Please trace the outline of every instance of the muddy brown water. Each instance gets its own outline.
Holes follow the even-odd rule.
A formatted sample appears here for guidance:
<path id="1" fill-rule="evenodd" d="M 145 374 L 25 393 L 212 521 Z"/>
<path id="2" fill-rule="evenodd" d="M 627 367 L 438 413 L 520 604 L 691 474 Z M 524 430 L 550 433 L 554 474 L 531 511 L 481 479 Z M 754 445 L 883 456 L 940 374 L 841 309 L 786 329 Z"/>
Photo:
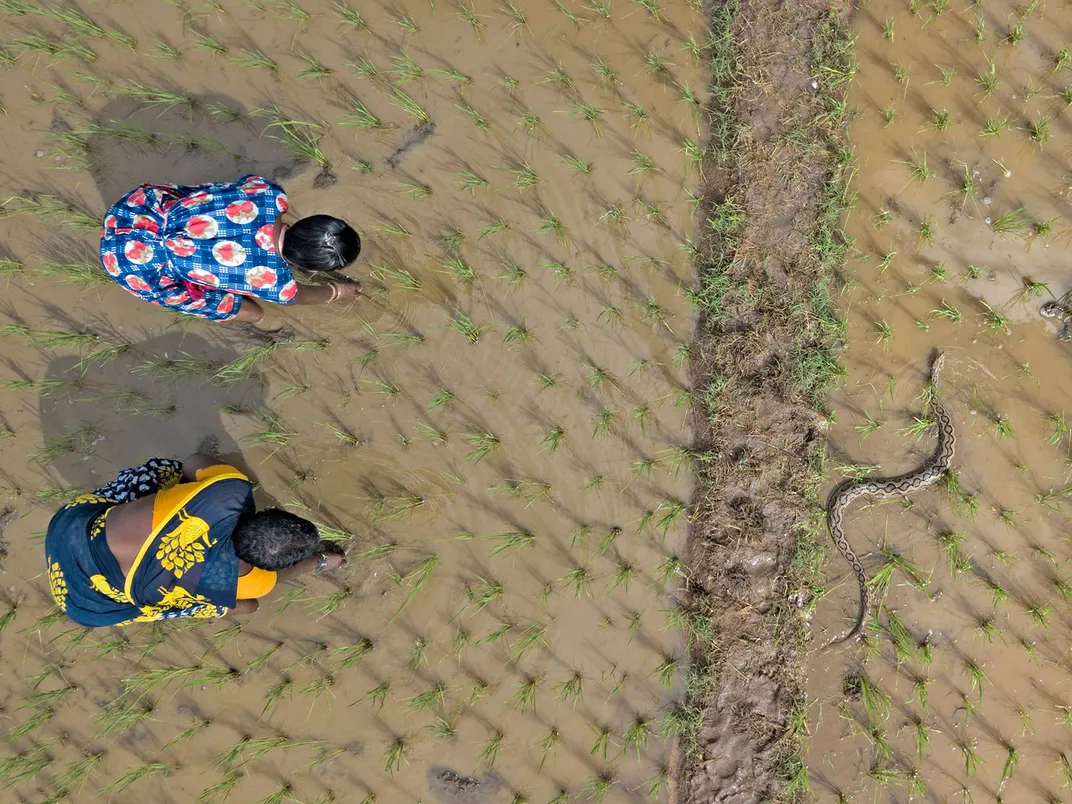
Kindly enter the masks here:
<path id="1" fill-rule="evenodd" d="M 816 801 L 883 801 L 1067 801 L 1069 781 L 1062 769 L 1069 750 L 1068 647 L 1072 610 L 1057 586 L 1070 580 L 1068 533 L 1070 445 L 1067 429 L 1055 431 L 1055 416 L 1068 421 L 1072 375 L 1068 347 L 1055 342 L 1056 326 L 1036 313 L 1043 302 L 1072 290 L 1067 264 L 1070 115 L 1060 93 L 1072 80 L 1068 66 L 1055 70 L 1060 52 L 1072 39 L 1068 10 L 1053 4 L 1026 9 L 1012 3 L 923 5 L 916 15 L 903 3 L 878 1 L 856 9 L 859 73 L 850 98 L 859 113 L 850 130 L 860 164 L 853 185 L 859 201 L 845 228 L 861 254 L 849 263 L 842 307 L 848 320 L 847 380 L 831 400 L 833 463 L 879 467 L 884 475 L 910 470 L 931 454 L 933 434 L 918 440 L 904 432 L 923 411 L 918 395 L 934 349 L 947 355 L 940 388 L 958 429 L 954 468 L 963 487 L 979 501 L 974 519 L 953 507 L 945 485 L 916 492 L 909 500 L 854 505 L 844 528 L 872 577 L 888 560 L 880 546 L 921 568 L 920 583 L 896 569 L 881 604 L 906 626 L 914 642 L 930 646 L 931 662 L 913 647 L 896 656 L 885 611 L 866 645 L 845 645 L 812 655 L 808 671 L 811 787 Z M 847 629 L 856 613 L 856 580 L 828 541 L 826 593 L 814 615 L 816 646 Z M 1000 235 L 993 224 L 1018 207 L 1036 221 L 1052 221 L 1052 233 L 1032 228 Z M 878 687 L 879 710 L 869 718 L 853 677 L 863 673 Z M 949 570 L 948 534 L 959 534 L 962 571 Z M 992 62 L 1001 85 L 988 97 L 977 78 Z M 1048 141 L 1033 143 L 1029 128 L 1041 115 L 1048 120 Z M 987 120 L 1008 117 L 1008 126 L 999 136 L 979 136 Z M 931 178 L 914 183 L 911 166 L 925 155 Z M 928 218 L 937 230 L 931 243 L 920 242 L 919 227 Z M 977 187 L 971 194 L 957 193 L 966 168 Z M 917 723 L 930 737 L 929 747 L 920 754 Z M 908 69 L 908 81 L 899 81 L 894 68 Z M 884 111 L 892 105 L 896 116 L 887 126 Z M 921 682 L 927 689 L 925 706 L 917 693 Z"/>
<path id="2" fill-rule="evenodd" d="M 528 24 L 512 29 L 505 5 L 477 2 L 478 31 L 450 3 L 359 4 L 368 29 L 346 29 L 330 3 L 97 3 L 82 9 L 101 25 L 135 37 L 136 55 L 110 39 L 80 38 L 97 60 L 45 56 L 19 46 L 36 30 L 58 41 L 71 31 L 40 14 L 5 16 L 0 37 L 17 60 L 0 75 L 4 133 L 3 196 L 62 196 L 96 217 L 119 194 L 142 181 L 209 181 L 256 170 L 284 182 L 297 215 L 323 211 L 351 219 L 366 241 L 353 270 L 369 298 L 350 308 L 271 310 L 265 325 L 291 327 L 304 348 L 282 345 L 264 365 L 264 381 L 219 388 L 204 372 L 175 377 L 136 371 L 155 357 L 227 362 L 258 342 L 240 331 L 174 319 L 109 285 L 60 284 L 41 272 L 44 263 L 92 261 L 96 237 L 54 216 L 11 215 L 0 222 L 5 253 L 26 263 L 4 279 L 3 324 L 91 333 L 132 346 L 115 364 L 72 373 L 79 350 L 36 347 L 17 334 L 3 340 L 3 382 L 3 407 L 3 504 L 16 507 L 0 591 L 19 612 L 0 637 L 0 705 L 7 730 L 41 710 L 19 710 L 32 693 L 72 686 L 48 721 L 3 748 L 3 755 L 45 749 L 51 760 L 43 773 L 3 794 L 19 801 L 43 801 L 72 762 L 102 750 L 105 758 L 72 799 L 191 801 L 226 775 L 213 760 L 244 736 L 318 742 L 278 749 L 247 764 L 232 800 L 257 802 L 289 783 L 293 800 L 381 801 L 458 800 L 444 780 L 484 774 L 488 739 L 503 734 L 493 771 L 472 799 L 549 801 L 563 789 L 578 797 L 601 773 L 615 778 L 607 801 L 637 800 L 668 759 L 657 722 L 672 696 L 652 672 L 683 649 L 664 621 L 659 565 L 681 547 L 684 521 L 637 528 L 691 493 L 662 450 L 690 442 L 676 399 L 685 381 L 674 354 L 690 336 L 691 265 L 678 245 L 692 229 L 683 139 L 698 140 L 694 114 L 672 82 L 702 88 L 702 71 L 679 47 L 690 32 L 702 40 L 703 20 L 682 4 L 666 4 L 657 20 L 638 4 L 614 3 L 609 22 L 571 3 L 578 25 L 546 2 L 520 3 Z M 396 543 L 387 557 L 352 561 L 344 572 L 276 593 L 233 639 L 213 636 L 234 623 L 84 632 L 64 622 L 41 628 L 37 620 L 50 611 L 39 543 L 59 493 L 94 483 L 152 453 L 182 456 L 208 435 L 258 481 L 263 503 L 275 500 L 352 534 L 351 554 Z M 121 692 L 121 681 L 149 668 L 206 666 L 241 669 L 282 641 L 284 647 L 236 681 L 187 689 L 174 682 L 151 691 L 152 716 L 120 734 L 98 736 L 105 705 Z M 313 124 L 338 182 L 315 190 L 319 167 L 295 161 L 252 112 L 270 104 Z M 393 61 L 407 53 L 425 73 L 403 87 L 435 121 L 431 135 L 390 102 Z M 112 91 L 133 81 L 197 98 L 194 109 L 145 108 Z M 111 128 L 113 135 L 91 137 L 84 164 L 58 153 L 52 134 L 92 125 Z M 31 459 L 44 442 L 90 425 L 89 447 L 44 465 Z M 457 230 L 465 236 L 458 253 L 478 274 L 471 285 L 452 280 L 437 239 Z M 384 124 L 374 131 L 343 127 L 349 97 L 359 98 Z M 482 610 L 464 603 L 479 577 L 503 583 L 503 597 Z M 138 781 L 122 792 L 97 790 L 152 760 L 171 772 Z M 263 406 L 293 434 L 284 445 L 257 443 Z M 423 504 L 409 513 L 378 519 L 374 499 L 414 496 Z M 350 668 L 340 669 L 332 651 L 365 637 L 375 648 Z M 502 446 L 478 462 L 468 459 L 470 432 L 494 432 Z M 535 534 L 531 547 L 492 555 L 496 534 Z M 279 63 L 279 75 L 229 61 L 258 49 Z M 416 567 L 434 555 L 435 573 L 403 608 Z M 583 700 L 560 701 L 554 685 L 582 673 Z M 159 135 L 155 144 L 115 139 L 116 122 Z M 483 330 L 473 345 L 448 326 L 462 312 Z M 592 575 L 587 592 L 576 596 L 562 577 L 581 566 Z M 411 699 L 443 683 L 443 703 L 420 711 Z M 399 771 L 385 773 L 385 751 L 400 739 L 406 748 Z M 651 127 L 631 128 L 623 100 L 643 105 Z M 408 269 L 422 284 L 405 292 L 382 269 Z M 200 716 L 212 724 L 188 741 L 163 747 Z M 515 662 L 526 628 L 546 625 L 543 638 Z M 332 72 L 323 79 L 298 78 L 309 54 Z M 532 341 L 515 349 L 502 341 L 509 326 L 526 327 Z M 652 732 L 626 751 L 623 733 L 640 719 Z M 620 202 L 628 220 L 620 227 L 599 225 L 602 213 Z M 602 87 L 589 63 L 599 55 L 618 75 Z M 511 185 L 523 164 L 542 180 L 527 192 Z M 541 449 L 541 437 L 556 425 L 566 432 L 557 452 Z M 183 133 L 203 138 L 197 150 L 158 144 Z M 564 238 L 536 230 L 549 212 L 565 225 Z M 289 678 L 287 693 L 262 717 L 268 690 Z M 362 696 L 386 680 L 391 688 L 381 709 Z M 470 194 L 458 185 L 465 169 L 489 182 Z M 349 66 L 363 56 L 381 71 L 370 81 Z M 196 35 L 216 37 L 229 51 L 212 58 Z M 519 685 L 537 680 L 534 704 L 517 704 Z M 541 118 L 533 137 L 517 121 L 527 107 Z M 431 728 L 440 717 L 456 729 L 453 740 L 438 739 Z M 501 278 L 508 259 L 525 272 L 519 286 Z M 655 171 L 634 173 L 634 149 L 651 157 Z M 601 110 L 597 129 L 576 112 L 580 102 Z M 439 388 L 456 394 L 453 406 L 429 408 Z M 671 62 L 664 73 L 644 69 L 648 52 Z M 316 608 L 344 589 L 342 606 L 326 616 Z M 560 739 L 544 763 L 540 744 L 554 728 Z M 630 467 L 646 457 L 659 461 L 650 477 Z M 655 301 L 664 318 L 643 318 L 639 304 Z M 473 78 L 465 87 L 435 71 L 456 70 Z M 592 747 L 603 728 L 611 733 L 605 757 Z M 159 42 L 182 51 L 179 61 L 160 59 Z M 115 654 L 100 647 L 123 636 L 131 645 Z M 421 334 L 421 343 L 401 343 L 387 333 Z M 410 666 L 415 641 L 428 644 L 420 663 Z M 472 124 L 467 104 L 488 121 L 486 132 Z M 589 176 L 567 165 L 567 156 L 590 163 Z M 612 414 L 608 433 L 594 432 L 604 410 Z M 357 437 L 357 447 L 336 439 L 332 427 Z M 223 106 L 243 115 L 234 121 L 209 111 Z M 499 217 L 511 228 L 479 237 Z M 537 374 L 556 376 L 556 386 L 540 390 Z M 557 64 L 572 84 L 547 80 Z M 404 15 L 420 28 L 409 34 L 396 21 Z M 415 199 L 403 181 L 432 191 Z M 593 366 L 610 374 L 593 388 Z"/>

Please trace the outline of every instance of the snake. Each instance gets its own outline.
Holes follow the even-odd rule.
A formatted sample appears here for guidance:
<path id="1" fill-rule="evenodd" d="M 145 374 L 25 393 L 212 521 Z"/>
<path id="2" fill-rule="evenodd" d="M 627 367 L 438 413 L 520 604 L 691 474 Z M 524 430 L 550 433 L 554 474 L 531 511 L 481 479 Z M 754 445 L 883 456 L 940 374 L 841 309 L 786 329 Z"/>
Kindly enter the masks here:
<path id="1" fill-rule="evenodd" d="M 890 477 L 871 476 L 842 482 L 831 491 L 826 507 L 828 528 L 835 545 L 850 565 L 859 585 L 859 608 L 855 624 L 845 633 L 827 642 L 824 649 L 858 636 L 863 628 L 869 604 L 868 582 L 862 564 L 846 539 L 843 528 L 843 517 L 846 509 L 855 500 L 862 497 L 882 498 L 901 497 L 933 484 L 942 478 L 949 470 L 955 451 L 955 429 L 951 418 L 939 399 L 937 385 L 945 355 L 939 352 L 932 362 L 929 380 L 929 407 L 938 431 L 936 448 L 931 457 L 914 471 Z"/>
<path id="2" fill-rule="evenodd" d="M 1057 338 L 1060 342 L 1067 342 L 1072 341 L 1072 308 L 1067 303 L 1063 303 L 1059 300 L 1051 300 L 1042 305 L 1039 311 L 1040 315 L 1050 318 L 1058 318 L 1060 327 Z"/>

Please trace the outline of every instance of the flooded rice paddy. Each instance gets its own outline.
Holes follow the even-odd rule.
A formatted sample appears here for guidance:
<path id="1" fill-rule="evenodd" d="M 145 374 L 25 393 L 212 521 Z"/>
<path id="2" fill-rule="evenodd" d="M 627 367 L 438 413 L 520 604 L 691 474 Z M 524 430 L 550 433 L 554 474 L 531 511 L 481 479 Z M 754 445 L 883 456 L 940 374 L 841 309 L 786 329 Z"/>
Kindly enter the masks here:
<path id="1" fill-rule="evenodd" d="M 519 2 L 351 4 L 306 0 L 150 3 L 97 2 L 72 15 L 66 7 L 2 2 L 4 168 L 2 346 L 4 547 L 0 651 L 4 795 L 20 801 L 348 801 L 624 801 L 663 796 L 681 647 L 667 621 L 689 500 L 684 361 L 690 336 L 690 192 L 703 73 L 691 51 L 704 36 L 702 15 L 683 4 Z M 258 482 L 262 505 L 276 501 L 315 520 L 351 552 L 343 572 L 277 590 L 255 617 L 206 625 L 160 624 L 87 632 L 56 615 L 47 594 L 40 543 L 50 515 L 63 500 L 152 455 L 184 457 L 209 436 Z M 291 330 L 265 340 L 236 329 L 175 319 L 114 287 L 95 264 L 97 220 L 109 203 L 141 182 L 226 180 L 257 171 L 284 183 L 297 216 L 325 212 L 351 220 L 366 242 L 354 275 L 367 297 L 349 308 L 270 310 L 264 326 Z"/>
<path id="2" fill-rule="evenodd" d="M 1072 290 L 1068 259 L 1072 78 L 1072 19 L 1060 4 L 961 4 L 876 1 L 855 11 L 859 73 L 849 99 L 858 111 L 850 132 L 857 149 L 856 206 L 845 227 L 857 250 L 847 269 L 842 305 L 848 321 L 847 380 L 832 398 L 831 463 L 847 474 L 908 472 L 930 457 L 934 442 L 921 392 L 934 351 L 947 356 L 938 390 L 957 427 L 953 478 L 907 499 L 855 505 L 844 526 L 871 579 L 872 598 L 878 598 L 863 641 L 814 653 L 809 664 L 810 773 L 817 801 L 1066 801 L 1072 784 L 1068 651 L 1072 600 L 1068 527 L 1070 448 L 1068 402 L 1072 388 L 1068 346 L 1057 341 L 1058 320 L 1039 317 L 1040 306 Z M 831 544 L 826 555 L 827 591 L 815 612 L 816 646 L 847 629 L 856 615 L 856 580 Z"/>

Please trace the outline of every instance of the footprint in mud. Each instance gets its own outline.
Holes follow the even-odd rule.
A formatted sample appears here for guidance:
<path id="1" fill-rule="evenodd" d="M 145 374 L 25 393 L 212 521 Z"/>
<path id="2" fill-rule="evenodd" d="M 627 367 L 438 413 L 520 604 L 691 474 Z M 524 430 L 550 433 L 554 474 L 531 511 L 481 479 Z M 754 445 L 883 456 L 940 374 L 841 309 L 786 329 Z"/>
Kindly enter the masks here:
<path id="1" fill-rule="evenodd" d="M 490 772 L 478 777 L 462 775 L 451 769 L 443 766 L 430 766 L 427 776 L 430 792 L 440 804 L 492 804 L 501 789 L 501 782 L 498 776 Z"/>
<path id="2" fill-rule="evenodd" d="M 396 169 L 409 150 L 425 142 L 435 131 L 435 122 L 427 121 L 415 127 L 406 133 L 399 142 L 395 150 L 385 161 L 390 168 Z"/>

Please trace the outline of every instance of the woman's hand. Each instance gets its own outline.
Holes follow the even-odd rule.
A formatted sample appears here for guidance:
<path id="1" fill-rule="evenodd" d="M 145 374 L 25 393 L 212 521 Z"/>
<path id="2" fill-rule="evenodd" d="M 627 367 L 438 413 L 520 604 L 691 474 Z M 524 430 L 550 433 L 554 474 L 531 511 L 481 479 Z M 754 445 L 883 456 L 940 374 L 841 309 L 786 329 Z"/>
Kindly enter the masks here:
<path id="1" fill-rule="evenodd" d="M 292 579 L 308 573 L 315 572 L 319 564 L 319 555 L 314 555 L 289 568 L 277 571 L 277 581 L 283 581 Z M 331 542 L 321 541 L 318 547 L 318 553 L 326 554 L 327 562 L 323 571 L 330 571 L 343 566 L 346 562 L 345 554 L 339 546 Z"/>
<path id="2" fill-rule="evenodd" d="M 293 304 L 300 305 L 322 305 L 329 304 L 334 301 L 353 301 L 362 295 L 360 282 L 333 280 L 325 284 L 313 286 L 309 285 L 300 286 Z"/>
<path id="3" fill-rule="evenodd" d="M 328 571 L 337 569 L 345 564 L 347 560 L 343 548 L 336 543 L 328 541 L 320 541 L 319 550 L 327 556 L 327 562 L 324 571 Z"/>
<path id="4" fill-rule="evenodd" d="M 335 282 L 334 284 L 338 286 L 339 290 L 337 301 L 353 301 L 363 295 L 360 283 L 347 281 L 348 282 Z"/>

